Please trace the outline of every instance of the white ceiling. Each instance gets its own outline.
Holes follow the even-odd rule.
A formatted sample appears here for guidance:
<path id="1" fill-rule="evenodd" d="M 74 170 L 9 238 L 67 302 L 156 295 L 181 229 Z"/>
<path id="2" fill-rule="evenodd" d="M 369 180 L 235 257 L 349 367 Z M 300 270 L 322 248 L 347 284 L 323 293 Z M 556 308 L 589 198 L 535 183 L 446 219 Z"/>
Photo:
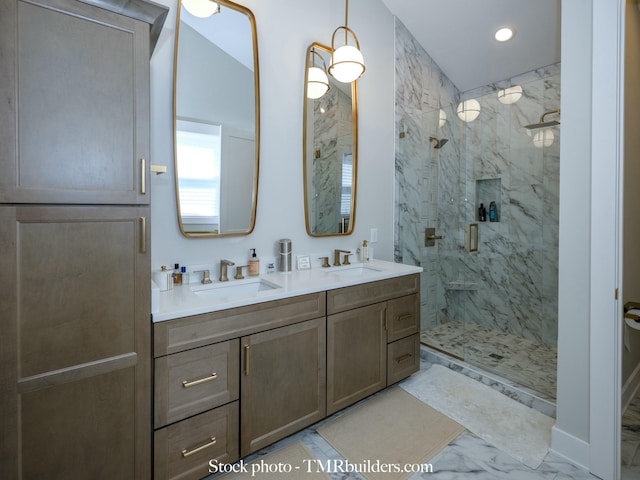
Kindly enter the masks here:
<path id="1" fill-rule="evenodd" d="M 560 0 L 382 0 L 389 10 L 404 24 L 453 83 L 462 92 L 498 81 L 560 61 Z M 501 44 L 494 40 L 493 34 L 501 26 L 511 26 L 515 31 L 515 37 L 509 42 Z"/>

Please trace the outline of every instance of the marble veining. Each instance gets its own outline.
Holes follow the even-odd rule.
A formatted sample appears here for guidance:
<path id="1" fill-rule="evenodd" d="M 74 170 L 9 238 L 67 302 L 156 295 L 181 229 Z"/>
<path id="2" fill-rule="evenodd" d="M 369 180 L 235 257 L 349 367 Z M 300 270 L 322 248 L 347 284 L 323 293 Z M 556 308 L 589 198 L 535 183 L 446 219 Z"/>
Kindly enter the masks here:
<path id="1" fill-rule="evenodd" d="M 628 480 L 640 478 L 640 393 L 637 393 L 635 397 L 626 409 L 622 417 L 621 444 L 621 476 L 622 480 Z"/>
<path id="2" fill-rule="evenodd" d="M 341 209 L 343 161 L 345 155 L 352 155 L 352 106 L 351 98 L 338 88 L 334 87 L 319 99 L 314 101 L 308 100 L 313 106 L 313 129 L 307 130 L 307 135 L 312 136 L 313 147 L 312 158 L 307 160 L 311 166 L 311 181 L 315 194 L 309 203 L 312 232 L 334 232 L 338 230 L 342 218 Z"/>
<path id="3" fill-rule="evenodd" d="M 545 111 L 557 109 L 560 104 L 560 64 L 547 66 L 467 92 L 460 92 L 400 21 L 396 18 L 396 191 L 395 260 L 402 263 L 419 265 L 425 268 L 421 277 L 421 326 L 423 331 L 435 328 L 449 321 L 471 323 L 517 336 L 554 349 L 557 343 L 557 317 L 560 127 L 553 127 L 554 143 L 548 148 L 535 148 L 532 141 L 533 133 L 522 126 L 537 122 Z M 499 206 L 499 222 L 479 222 L 479 251 L 471 254 L 466 248 L 467 225 L 478 221 L 477 209 L 481 201 L 487 209 L 493 199 Z M 464 123 L 455 115 L 458 100 L 476 98 L 481 106 L 481 114 L 474 122 Z M 524 95 L 516 104 L 504 105 L 497 100 L 497 89 L 517 84 L 523 87 Z M 424 229 L 432 226 L 444 238 L 433 247 L 424 247 Z M 450 139 L 441 149 L 434 149 L 429 136 Z M 451 289 L 447 285 L 466 282 L 476 284 L 474 289 Z M 479 187 L 482 180 L 496 181 L 499 187 L 496 191 Z M 475 343 L 473 335 L 461 340 L 469 347 Z M 441 122 L 441 110 L 447 121 Z"/>
<path id="4" fill-rule="evenodd" d="M 551 452 L 547 454 L 542 464 L 536 469 L 532 469 L 522 464 L 484 440 L 465 430 L 429 461 L 433 468 L 431 473 L 416 473 L 410 476 L 408 480 L 452 480 L 457 479 L 494 480 L 498 479 L 555 480 L 573 479 L 578 480 L 597 480 L 595 476 L 580 468 L 573 465 Z M 350 409 L 345 409 L 331 417 L 246 458 L 247 462 L 257 459 L 274 450 L 297 440 L 301 440 L 319 461 L 335 460 L 339 461 L 345 459 L 316 432 L 318 427 Z M 328 472 L 333 480 L 367 480 L 361 474 L 353 472 L 348 473 Z M 431 364 L 424 360 L 421 365 L 422 370 L 428 369 Z M 365 399 L 350 408 L 360 405 L 369 399 Z"/>

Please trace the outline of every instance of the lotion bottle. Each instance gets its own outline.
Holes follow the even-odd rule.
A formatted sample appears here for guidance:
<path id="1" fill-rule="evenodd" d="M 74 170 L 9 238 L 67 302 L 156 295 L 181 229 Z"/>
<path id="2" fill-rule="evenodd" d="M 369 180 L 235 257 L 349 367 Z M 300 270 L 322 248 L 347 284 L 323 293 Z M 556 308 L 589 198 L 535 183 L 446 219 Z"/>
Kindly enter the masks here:
<path id="1" fill-rule="evenodd" d="M 252 248 L 253 253 L 249 259 L 248 264 L 248 274 L 251 276 L 256 276 L 260 274 L 260 262 L 256 254 L 256 249 Z"/>
<path id="2" fill-rule="evenodd" d="M 364 240 L 362 245 L 361 256 L 361 261 L 364 263 L 369 261 L 369 251 L 368 244 L 367 240 Z"/>

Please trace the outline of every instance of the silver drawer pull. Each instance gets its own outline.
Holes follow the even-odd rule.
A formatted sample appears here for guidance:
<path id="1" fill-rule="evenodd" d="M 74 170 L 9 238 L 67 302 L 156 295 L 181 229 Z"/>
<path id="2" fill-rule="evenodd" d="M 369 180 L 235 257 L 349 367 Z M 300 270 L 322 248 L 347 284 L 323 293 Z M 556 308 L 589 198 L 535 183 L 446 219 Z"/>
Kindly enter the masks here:
<path id="1" fill-rule="evenodd" d="M 210 437 L 210 441 L 202 445 L 191 450 L 189 450 L 185 449 L 181 451 L 182 457 L 185 458 L 189 456 L 199 452 L 216 444 L 216 437 Z"/>
<path id="2" fill-rule="evenodd" d="M 406 354 L 396 358 L 395 360 L 398 364 L 406 361 L 412 358 L 414 356 L 411 354 Z"/>
<path id="3" fill-rule="evenodd" d="M 183 388 L 187 388 L 202 384 L 207 382 L 212 381 L 217 379 L 217 373 L 213 372 L 210 376 L 196 380 L 193 381 L 183 380 L 182 384 Z"/>

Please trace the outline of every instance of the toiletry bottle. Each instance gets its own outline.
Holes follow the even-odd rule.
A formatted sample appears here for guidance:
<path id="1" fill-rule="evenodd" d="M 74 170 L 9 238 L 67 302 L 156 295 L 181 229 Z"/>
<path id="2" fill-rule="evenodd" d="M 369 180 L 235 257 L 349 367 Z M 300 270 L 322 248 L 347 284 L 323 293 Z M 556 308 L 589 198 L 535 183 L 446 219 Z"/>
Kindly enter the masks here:
<path id="1" fill-rule="evenodd" d="M 366 240 L 364 240 L 362 245 L 361 256 L 361 260 L 364 264 L 364 262 L 368 262 L 369 260 L 368 244 Z"/>
<path id="2" fill-rule="evenodd" d="M 496 222 L 498 221 L 498 217 L 497 208 L 495 201 L 490 202 L 489 217 L 490 222 Z"/>
<path id="3" fill-rule="evenodd" d="M 181 270 L 181 283 L 184 284 L 188 285 L 189 283 L 189 273 L 187 273 L 186 268 L 186 266 L 182 266 L 180 272 Z"/>
<path id="4" fill-rule="evenodd" d="M 175 265 L 174 263 L 173 282 L 174 285 L 182 285 L 182 275 L 179 264 L 177 262 Z"/>
<path id="5" fill-rule="evenodd" d="M 256 249 L 252 248 L 253 253 L 252 254 L 248 262 L 248 274 L 251 276 L 256 276 L 260 274 L 260 262 L 256 254 Z"/>
<path id="6" fill-rule="evenodd" d="M 485 208 L 483 203 L 482 202 L 479 208 L 479 218 L 478 218 L 480 222 L 485 222 L 486 220 L 486 208 Z"/>

